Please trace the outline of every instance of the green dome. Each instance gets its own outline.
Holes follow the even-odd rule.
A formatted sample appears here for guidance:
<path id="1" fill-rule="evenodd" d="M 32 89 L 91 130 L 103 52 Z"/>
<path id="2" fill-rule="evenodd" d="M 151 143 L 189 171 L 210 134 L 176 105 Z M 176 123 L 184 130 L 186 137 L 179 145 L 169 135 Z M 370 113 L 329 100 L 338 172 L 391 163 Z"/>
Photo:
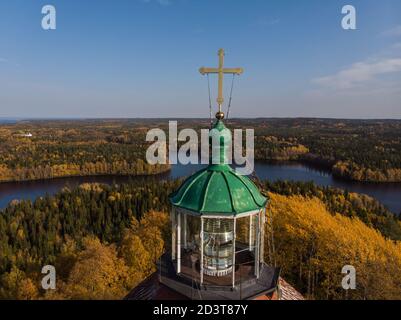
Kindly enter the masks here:
<path id="1" fill-rule="evenodd" d="M 216 146 L 212 144 L 212 150 L 214 149 L 215 153 L 212 152 L 211 163 L 207 168 L 197 172 L 184 181 L 180 188 L 170 196 L 170 200 L 173 206 L 179 207 L 185 209 L 201 214 L 214 215 L 225 215 L 234 216 L 238 214 L 258 210 L 262 208 L 266 205 L 267 199 L 261 194 L 256 186 L 248 177 L 237 174 L 228 164 L 228 152 L 232 142 L 231 131 L 227 129 L 222 121 L 218 120 L 211 131 L 209 136 L 211 143 L 214 138 Z"/>
<path id="2" fill-rule="evenodd" d="M 230 166 L 224 164 L 222 165 L 211 165 L 187 178 L 178 190 L 169 197 L 172 205 L 198 213 L 201 215 L 205 214 L 210 215 L 227 215 L 234 216 L 238 214 L 261 209 L 266 205 L 267 199 L 261 194 L 256 186 L 248 177 L 237 174 Z"/>

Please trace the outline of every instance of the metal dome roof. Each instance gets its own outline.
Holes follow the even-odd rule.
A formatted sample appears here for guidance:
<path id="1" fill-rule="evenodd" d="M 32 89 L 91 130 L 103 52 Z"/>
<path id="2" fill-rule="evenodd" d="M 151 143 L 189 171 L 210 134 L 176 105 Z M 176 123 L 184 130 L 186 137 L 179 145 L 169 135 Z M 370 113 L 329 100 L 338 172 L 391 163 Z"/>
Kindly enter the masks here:
<path id="1" fill-rule="evenodd" d="M 199 171 L 187 178 L 178 190 L 169 197 L 172 205 L 198 213 L 201 215 L 223 215 L 234 216 L 238 214 L 258 210 L 266 206 L 267 198 L 261 194 L 256 186 L 248 177 L 237 174 L 229 165 L 224 164 L 222 165 L 211 165 L 205 169 Z"/>
<path id="2" fill-rule="evenodd" d="M 238 174 L 227 164 L 228 160 L 227 154 L 230 147 L 231 139 L 231 131 L 226 128 L 222 120 L 218 119 L 209 135 L 211 142 L 215 137 L 217 146 L 216 155 L 211 156 L 212 163 L 221 163 L 219 164 L 211 164 L 206 168 L 197 172 L 185 180 L 178 190 L 169 197 L 172 205 L 178 207 L 189 210 L 200 215 L 223 215 L 232 216 L 261 209 L 266 205 L 267 198 L 262 195 L 256 186 L 248 177 Z M 216 147 L 212 143 L 212 149 Z"/>

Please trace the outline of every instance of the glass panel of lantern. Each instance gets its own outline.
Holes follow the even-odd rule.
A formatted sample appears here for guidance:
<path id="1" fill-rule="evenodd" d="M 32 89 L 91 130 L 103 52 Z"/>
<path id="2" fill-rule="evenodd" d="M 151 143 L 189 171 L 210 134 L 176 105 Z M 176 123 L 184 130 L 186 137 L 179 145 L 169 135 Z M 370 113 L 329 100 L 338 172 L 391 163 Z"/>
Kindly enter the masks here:
<path id="1" fill-rule="evenodd" d="M 234 219 L 208 218 L 204 218 L 204 248 L 203 252 L 204 256 L 204 273 L 211 276 L 224 276 L 232 272 L 233 266 L 233 251 L 234 229 Z"/>

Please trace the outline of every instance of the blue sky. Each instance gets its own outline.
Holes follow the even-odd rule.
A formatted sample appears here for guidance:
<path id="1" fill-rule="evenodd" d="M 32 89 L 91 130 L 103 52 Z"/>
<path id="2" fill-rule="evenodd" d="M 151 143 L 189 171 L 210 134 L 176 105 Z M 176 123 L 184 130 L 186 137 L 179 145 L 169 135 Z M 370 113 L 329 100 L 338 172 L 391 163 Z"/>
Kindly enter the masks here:
<path id="1" fill-rule="evenodd" d="M 217 65 L 217 50 L 221 47 L 226 50 L 226 67 L 244 67 L 245 72 L 236 82 L 231 115 L 235 117 L 325 117 L 348 118 L 401 118 L 401 1 L 397 0 L 328 0 L 113 0 L 46 0 L 1 0 L 0 5 L 0 117 L 208 117 L 207 81 L 198 72 L 199 67 Z M 41 27 L 41 8 L 47 4 L 55 5 L 57 12 L 57 30 L 45 32 Z M 341 27 L 341 7 L 347 4 L 355 5 L 357 17 L 357 30 L 344 31 Z M 216 82 L 212 80 L 213 102 L 216 96 Z M 231 79 L 227 76 L 226 85 L 227 90 Z"/>

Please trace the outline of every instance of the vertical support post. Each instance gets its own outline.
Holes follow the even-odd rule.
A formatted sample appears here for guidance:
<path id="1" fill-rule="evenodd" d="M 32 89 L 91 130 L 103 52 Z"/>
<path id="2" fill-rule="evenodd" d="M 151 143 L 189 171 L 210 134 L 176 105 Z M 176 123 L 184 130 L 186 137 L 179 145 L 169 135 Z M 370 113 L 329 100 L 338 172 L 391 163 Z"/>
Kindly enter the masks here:
<path id="1" fill-rule="evenodd" d="M 177 256 L 177 272 L 178 274 L 181 273 L 181 212 L 178 212 L 177 217 Z"/>
<path id="2" fill-rule="evenodd" d="M 174 261 L 176 258 L 176 218 L 175 220 L 176 213 L 174 208 L 173 206 L 171 213 L 171 225 L 172 237 L 171 256 L 172 261 Z"/>
<path id="3" fill-rule="evenodd" d="M 200 283 L 202 286 L 203 282 L 203 272 L 204 264 L 203 260 L 204 242 L 204 219 L 201 215 L 201 224 L 200 241 Z"/>
<path id="4" fill-rule="evenodd" d="M 254 216 L 252 215 L 250 215 L 249 218 L 249 251 L 252 251 L 252 241 L 253 239 L 252 240 L 253 233 L 252 235 L 253 224 L 253 220 Z"/>
<path id="5" fill-rule="evenodd" d="M 265 239 L 264 241 L 265 235 L 265 225 L 266 213 L 266 209 L 265 207 L 262 211 L 261 224 L 261 236 L 260 253 L 260 263 L 263 263 L 264 261 L 264 249 Z"/>
<path id="6" fill-rule="evenodd" d="M 235 288 L 235 273 L 236 255 L 236 219 L 234 216 L 233 235 L 233 254 L 232 265 L 233 263 L 232 269 L 232 287 Z"/>
<path id="7" fill-rule="evenodd" d="M 223 94 L 223 81 L 224 75 L 223 71 L 224 61 L 224 51 L 225 50 L 221 49 L 218 51 L 219 59 L 218 78 L 218 94 L 217 103 L 219 107 L 219 112 L 221 112 L 221 107 L 224 101 Z"/>
<path id="8" fill-rule="evenodd" d="M 184 214 L 183 216 L 184 220 L 183 227 L 184 235 L 183 233 L 184 241 L 184 248 L 187 249 L 187 214 Z"/>
<path id="9" fill-rule="evenodd" d="M 258 218 L 257 225 L 256 238 L 255 257 L 255 275 L 258 279 L 260 275 L 259 271 L 260 261 L 260 220 L 260 215 L 261 217 L 260 210 L 257 216 Z"/>

